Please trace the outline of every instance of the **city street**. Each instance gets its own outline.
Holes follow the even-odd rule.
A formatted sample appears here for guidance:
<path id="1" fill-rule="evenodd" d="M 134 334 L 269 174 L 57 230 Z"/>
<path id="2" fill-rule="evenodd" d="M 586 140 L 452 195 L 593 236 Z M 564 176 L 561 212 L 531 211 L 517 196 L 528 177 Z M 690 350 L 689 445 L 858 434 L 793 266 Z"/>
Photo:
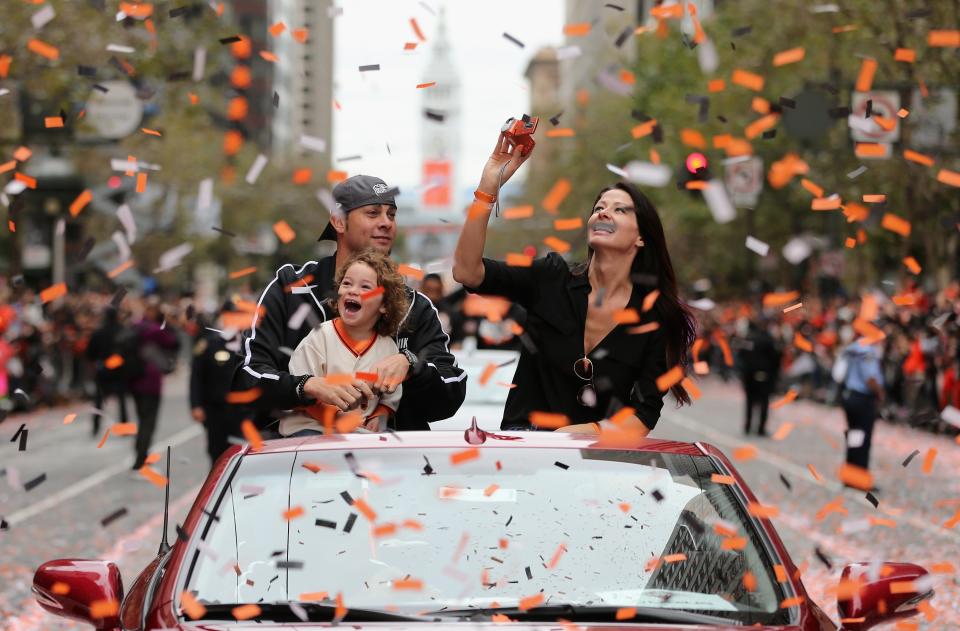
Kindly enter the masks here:
<path id="1" fill-rule="evenodd" d="M 960 508 L 960 452 L 952 439 L 902 427 L 879 424 L 874 439 L 872 466 L 880 490 L 876 509 L 861 493 L 843 490 L 834 477 L 842 456 L 842 411 L 799 400 L 771 412 L 768 439 L 745 438 L 741 432 L 742 396 L 736 383 L 725 384 L 715 378 L 703 384 L 703 395 L 692 408 L 674 410 L 668 400 L 655 437 L 710 442 L 729 454 L 748 443 L 757 447 L 753 457 L 736 462 L 762 503 L 776 505 L 781 513 L 773 520 L 796 562 L 801 565 L 808 590 L 833 618 L 837 619 L 832 592 L 845 562 L 875 560 L 908 561 L 930 566 L 947 563 L 948 572 L 939 574 L 929 622 L 922 615 L 910 621 L 920 629 L 955 629 L 960 623 L 960 591 L 955 570 L 960 529 L 943 526 Z M 0 571 L 0 617 L 9 631 L 41 628 L 82 629 L 43 613 L 30 595 L 30 582 L 35 566 L 53 557 L 96 557 L 116 560 L 128 587 L 160 543 L 162 489 L 128 471 L 132 458 L 131 437 L 112 437 L 98 450 L 99 437 L 91 437 L 86 403 L 71 407 L 10 418 L 2 426 L 1 462 L 4 469 L 0 506 L 10 528 L 0 533 L 4 558 Z M 182 520 L 207 470 L 202 429 L 189 418 L 185 396 L 185 375 L 181 372 L 167 382 L 155 450 L 172 444 L 171 526 Z M 30 433 L 25 453 L 9 437 L 25 422 Z M 45 473 L 46 479 L 26 493 L 21 487 Z M 105 526 L 100 522 L 122 508 L 128 512 Z M 923 470 L 930 449 L 937 450 L 928 473 Z M 64 426 L 64 415 L 77 412 L 77 419 Z M 920 451 L 905 468 L 901 464 L 915 449 Z M 841 504 L 846 513 L 823 509 Z M 815 479 L 808 466 L 823 478 Z"/>

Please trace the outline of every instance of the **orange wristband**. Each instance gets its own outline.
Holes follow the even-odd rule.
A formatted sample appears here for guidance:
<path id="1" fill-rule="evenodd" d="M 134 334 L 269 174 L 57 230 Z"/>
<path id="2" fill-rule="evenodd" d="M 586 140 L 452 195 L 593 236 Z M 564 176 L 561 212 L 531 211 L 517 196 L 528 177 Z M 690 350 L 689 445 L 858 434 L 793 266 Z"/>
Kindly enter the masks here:
<path id="1" fill-rule="evenodd" d="M 496 201 L 496 197 L 484 192 L 477 189 L 474 193 L 474 197 L 478 200 L 483 202 L 492 204 Z"/>

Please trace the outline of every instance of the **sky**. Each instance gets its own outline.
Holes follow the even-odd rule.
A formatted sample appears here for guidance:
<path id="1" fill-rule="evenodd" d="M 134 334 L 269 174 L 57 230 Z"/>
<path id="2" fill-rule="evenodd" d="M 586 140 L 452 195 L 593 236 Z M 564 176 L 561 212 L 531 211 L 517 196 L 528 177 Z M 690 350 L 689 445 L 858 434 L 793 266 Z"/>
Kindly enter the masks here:
<path id="1" fill-rule="evenodd" d="M 421 91 L 415 85 L 435 80 L 425 75 L 441 4 L 445 6 L 453 59 L 461 79 L 461 148 L 456 175 L 458 189 L 474 186 L 505 119 L 529 111 L 529 92 L 523 74 L 530 59 L 542 45 L 563 45 L 564 0 L 459 0 L 339 0 L 343 13 L 335 18 L 335 98 L 342 108 L 334 111 L 334 168 L 377 175 L 404 191 L 421 184 L 420 130 L 423 104 Z M 419 42 L 409 20 L 415 17 L 426 39 L 413 51 L 403 51 L 405 42 Z M 526 45 L 522 49 L 502 36 L 505 30 Z M 380 71 L 359 72 L 359 65 L 380 64 Z M 362 156 L 360 160 L 339 161 L 341 157 Z"/>

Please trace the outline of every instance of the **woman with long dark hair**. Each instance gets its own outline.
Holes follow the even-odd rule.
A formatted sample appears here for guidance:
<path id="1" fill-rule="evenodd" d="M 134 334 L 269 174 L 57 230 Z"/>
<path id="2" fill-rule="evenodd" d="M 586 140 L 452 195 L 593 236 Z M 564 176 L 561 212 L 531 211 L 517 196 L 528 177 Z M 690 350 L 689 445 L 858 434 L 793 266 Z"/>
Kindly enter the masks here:
<path id="1" fill-rule="evenodd" d="M 670 390 L 679 405 L 690 403 L 690 397 L 678 379 L 695 336 L 694 318 L 678 296 L 677 283 L 659 215 L 650 200 L 632 184 L 621 182 L 600 191 L 587 219 L 587 262 L 571 267 L 557 254 L 512 265 L 482 257 L 489 213 L 499 188 L 528 157 L 502 134 L 485 166 L 474 204 L 462 230 L 455 253 L 453 276 L 472 292 L 504 296 L 527 309 L 526 337 L 501 424 L 502 429 L 526 429 L 568 423 L 558 431 L 597 432 L 615 416 L 617 426 L 645 435 L 656 426 L 663 403 L 659 384 Z"/>

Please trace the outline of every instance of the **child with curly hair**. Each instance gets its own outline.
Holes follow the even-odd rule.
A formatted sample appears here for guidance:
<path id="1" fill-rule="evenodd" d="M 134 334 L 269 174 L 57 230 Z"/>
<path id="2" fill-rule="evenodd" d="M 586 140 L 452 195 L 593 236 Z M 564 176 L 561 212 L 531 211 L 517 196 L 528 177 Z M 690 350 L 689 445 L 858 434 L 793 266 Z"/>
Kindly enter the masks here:
<path id="1" fill-rule="evenodd" d="M 292 374 L 327 377 L 325 388 L 330 389 L 326 399 L 337 407 L 335 419 L 358 414 L 362 419 L 361 428 L 377 432 L 385 430 L 389 419 L 396 411 L 403 393 L 400 385 L 391 393 L 377 394 L 364 382 L 376 361 L 400 352 L 392 336 L 396 334 L 410 306 L 406 287 L 395 263 L 384 254 L 371 250 L 366 250 L 350 258 L 336 274 L 335 283 L 337 288 L 336 317 L 322 323 L 308 334 L 295 349 L 289 361 L 289 369 Z M 303 414 L 282 419 L 278 430 L 282 436 L 304 436 L 323 431 L 324 405 L 317 403 L 301 410 Z M 353 405 L 339 394 L 345 388 L 353 388 L 362 395 Z"/>

